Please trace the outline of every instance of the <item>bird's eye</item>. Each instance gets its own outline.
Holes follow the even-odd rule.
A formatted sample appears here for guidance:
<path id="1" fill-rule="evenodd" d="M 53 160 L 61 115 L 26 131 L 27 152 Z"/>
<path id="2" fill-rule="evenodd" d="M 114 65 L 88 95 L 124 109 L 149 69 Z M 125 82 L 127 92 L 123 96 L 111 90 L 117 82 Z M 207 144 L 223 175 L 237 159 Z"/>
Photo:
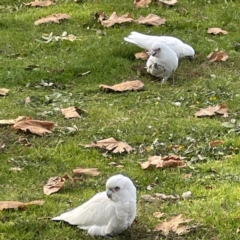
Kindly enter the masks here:
<path id="1" fill-rule="evenodd" d="M 162 50 L 160 49 L 162 48 L 158 48 L 158 51 Z"/>
<path id="2" fill-rule="evenodd" d="M 120 187 L 115 187 L 115 190 L 116 192 L 120 190 Z"/>

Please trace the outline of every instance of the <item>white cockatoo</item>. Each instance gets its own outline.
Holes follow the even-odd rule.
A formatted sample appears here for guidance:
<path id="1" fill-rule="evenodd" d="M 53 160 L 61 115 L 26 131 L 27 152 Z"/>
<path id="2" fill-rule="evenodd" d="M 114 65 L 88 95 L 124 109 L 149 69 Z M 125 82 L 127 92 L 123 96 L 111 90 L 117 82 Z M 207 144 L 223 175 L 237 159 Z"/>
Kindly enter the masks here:
<path id="1" fill-rule="evenodd" d="M 136 214 L 136 189 L 133 183 L 129 178 L 119 174 L 111 177 L 107 180 L 106 185 L 106 191 L 98 193 L 89 200 L 83 204 L 74 209 L 64 213 L 57 217 L 52 218 L 52 220 L 60 221 L 64 221 L 72 225 L 77 225 L 81 229 L 87 230 L 89 235 L 96 236 L 112 236 L 120 233 L 125 230 L 131 225 L 135 218 Z"/>
<path id="2" fill-rule="evenodd" d="M 162 83 L 166 80 L 167 80 L 170 75 L 177 69 L 178 65 L 178 58 L 175 52 L 169 47 L 165 44 L 160 42 L 157 42 L 152 44 L 151 53 L 150 51 L 151 54 L 146 64 L 147 72 L 148 72 L 154 76 L 161 78 L 162 78 Z"/>
<path id="3" fill-rule="evenodd" d="M 156 42 L 160 42 L 165 44 L 171 48 L 176 54 L 179 59 L 182 58 L 193 58 L 195 54 L 195 52 L 193 48 L 189 45 L 183 42 L 179 39 L 175 37 L 169 36 L 155 36 L 147 35 L 136 32 L 131 32 L 131 33 L 128 37 L 124 37 L 125 41 L 129 42 L 149 51 L 151 51 L 152 45 Z"/>

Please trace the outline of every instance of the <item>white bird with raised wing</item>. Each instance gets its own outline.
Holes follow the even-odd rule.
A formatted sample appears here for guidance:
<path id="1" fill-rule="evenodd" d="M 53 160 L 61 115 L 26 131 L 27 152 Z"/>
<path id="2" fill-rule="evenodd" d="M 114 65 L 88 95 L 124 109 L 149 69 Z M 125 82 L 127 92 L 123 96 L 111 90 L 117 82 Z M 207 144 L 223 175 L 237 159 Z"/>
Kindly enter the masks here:
<path id="1" fill-rule="evenodd" d="M 60 221 L 64 221 L 72 225 L 77 225 L 81 229 L 87 230 L 89 235 L 96 236 L 112 236 L 120 233 L 125 230 L 131 225 L 135 218 L 136 214 L 136 189 L 133 183 L 129 178 L 119 174 L 111 177 L 107 180 L 106 185 L 106 191 L 98 193 L 89 200 L 83 204 L 76 208 L 70 211 L 64 213 L 57 217 L 52 218 L 52 220 Z"/>
<path id="2" fill-rule="evenodd" d="M 195 54 L 195 52 L 193 48 L 189 45 L 183 42 L 179 39 L 175 37 L 169 36 L 155 36 L 147 35 L 136 32 L 131 32 L 131 33 L 128 37 L 124 37 L 124 40 L 140 47 L 149 51 L 151 51 L 152 45 L 156 42 L 160 42 L 165 44 L 171 48 L 177 55 L 178 58 L 193 58 Z"/>
<path id="3" fill-rule="evenodd" d="M 178 65 L 178 58 L 175 52 L 169 47 L 165 44 L 160 42 L 152 43 L 151 54 L 146 64 L 147 72 L 148 72 L 154 76 L 161 78 L 162 78 L 162 83 L 169 78 L 170 75 L 177 69 Z"/>

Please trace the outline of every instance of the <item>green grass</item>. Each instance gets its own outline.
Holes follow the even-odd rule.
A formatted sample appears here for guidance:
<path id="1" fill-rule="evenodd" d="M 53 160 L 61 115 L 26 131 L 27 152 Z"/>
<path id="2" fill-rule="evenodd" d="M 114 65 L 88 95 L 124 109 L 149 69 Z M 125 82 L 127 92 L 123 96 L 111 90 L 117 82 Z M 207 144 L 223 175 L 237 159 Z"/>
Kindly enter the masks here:
<path id="1" fill-rule="evenodd" d="M 59 239 L 91 239 L 86 232 L 62 223 L 51 222 L 49 218 L 79 205 L 98 192 L 104 190 L 106 180 L 109 176 L 119 173 L 124 173 L 131 177 L 137 187 L 138 204 L 137 220 L 130 228 L 113 239 L 186 239 L 238 239 L 240 206 L 239 191 L 240 174 L 239 165 L 240 156 L 238 152 L 240 145 L 239 134 L 222 127 L 220 123 L 234 119 L 239 119 L 240 105 L 239 49 L 232 46 L 240 42 L 239 23 L 240 18 L 238 1 L 223 0 L 199 1 L 182 0 L 173 7 L 159 7 L 153 3 L 146 9 L 134 9 L 132 1 L 79 1 L 79 2 L 59 0 L 56 5 L 45 8 L 35 8 L 25 7 L 22 3 L 27 1 L 2 0 L 0 4 L 0 26 L 1 30 L 0 49 L 0 88 L 10 88 L 8 95 L 0 98 L 0 119 L 13 119 L 21 115 L 29 116 L 36 119 L 53 121 L 56 125 L 53 134 L 40 137 L 25 133 L 15 132 L 10 126 L 1 126 L 0 145 L 1 162 L 0 201 L 9 200 L 27 202 L 34 200 L 45 200 L 45 205 L 32 207 L 24 211 L 16 210 L 5 210 L 0 212 L 0 239 Z M 134 53 L 141 49 L 123 41 L 123 37 L 128 35 L 133 30 L 144 33 L 176 36 L 194 47 L 198 56 L 192 61 L 182 59 L 174 76 L 174 84 L 171 78 L 164 86 L 139 68 L 145 63 L 134 58 Z M 134 18 L 154 13 L 168 20 L 166 24 L 158 27 L 130 24 L 117 25 L 111 28 L 104 28 L 91 17 L 93 12 L 103 11 L 109 16 L 114 11 L 120 14 L 131 13 Z M 50 177 L 61 176 L 79 166 L 84 167 L 97 167 L 102 174 L 96 177 L 87 177 L 80 181 L 73 188 L 69 183 L 58 193 L 49 196 L 43 195 L 43 186 Z M 157 211 L 164 211 L 166 219 L 176 214 L 182 213 L 184 217 L 193 219 L 192 225 L 197 225 L 195 230 L 183 236 L 170 234 L 167 238 L 152 230 L 159 221 L 152 214 Z M 185 157 L 187 168 L 157 169 L 142 170 L 139 163 L 156 154 L 177 154 Z M 110 137 L 127 142 L 135 149 L 131 154 L 112 154 L 94 149 L 86 149 L 78 144 L 85 144 Z M 103 84 L 112 85 L 127 80 L 140 79 L 145 85 L 145 90 L 140 92 L 108 93 L 99 90 L 98 85 Z M 196 118 L 192 115 L 200 108 L 223 103 L 227 104 L 229 111 L 229 117 Z M 190 190 L 194 197 L 190 200 L 144 202 L 140 195 L 157 193 L 180 194 Z M 59 12 L 71 15 L 72 19 L 61 23 L 34 26 L 34 21 L 44 16 Z M 47 44 L 39 42 L 43 33 L 61 35 L 63 31 L 76 35 L 81 40 L 73 42 L 66 41 L 52 42 Z M 88 112 L 83 118 L 66 120 L 56 108 L 76 106 Z M 226 62 L 209 63 L 205 57 L 216 48 L 227 51 L 230 57 Z M 205 29 L 209 27 L 221 27 L 230 34 L 218 36 L 209 35 Z M 209 141 L 223 139 L 225 144 L 214 149 L 209 148 Z M 36 88 L 42 80 L 52 82 L 55 86 Z M 74 127 L 78 129 L 75 133 L 69 134 L 59 127 Z M 146 188 L 158 176 L 159 183 L 149 192 Z M 112 161 L 122 164 L 124 168 L 117 168 L 109 165 Z M 31 65 L 39 65 L 38 69 L 28 71 L 24 69 Z M 24 169 L 19 172 L 10 171 L 10 167 L 20 167 Z M 29 96 L 32 100 L 31 104 L 25 104 L 24 99 Z M 151 151 L 139 151 L 140 144 Z M 88 71 L 92 73 L 81 77 L 77 75 Z M 101 30 L 103 35 L 98 35 L 94 29 Z M 182 102 L 180 107 L 175 106 L 173 102 Z M 157 138 L 160 145 L 152 144 Z M 181 145 L 180 149 L 171 147 L 175 145 Z"/>

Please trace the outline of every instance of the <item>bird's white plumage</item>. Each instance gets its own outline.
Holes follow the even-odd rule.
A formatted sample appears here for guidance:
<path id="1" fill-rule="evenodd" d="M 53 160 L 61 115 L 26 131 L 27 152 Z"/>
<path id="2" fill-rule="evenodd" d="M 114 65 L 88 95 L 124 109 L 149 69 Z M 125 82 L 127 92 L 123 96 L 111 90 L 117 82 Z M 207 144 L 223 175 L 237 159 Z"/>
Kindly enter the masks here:
<path id="1" fill-rule="evenodd" d="M 168 79 L 169 76 L 177 69 L 178 65 L 178 59 L 176 53 L 169 47 L 165 44 L 160 42 L 156 42 L 155 44 L 154 42 L 151 48 L 151 54 L 146 64 L 147 72 L 148 72 L 154 76 L 161 78 L 162 78 L 163 81 Z"/>
<path id="2" fill-rule="evenodd" d="M 150 51 L 153 43 L 157 42 L 161 42 L 167 45 L 176 53 L 178 58 L 182 58 L 187 57 L 193 58 L 195 54 L 194 50 L 190 45 L 186 44 L 179 39 L 175 37 L 169 36 L 155 36 L 147 35 L 136 32 L 131 32 L 131 33 L 128 37 L 124 37 L 124 40 L 131 43 L 136 45 L 142 48 Z"/>
<path id="3" fill-rule="evenodd" d="M 98 193 L 89 200 L 83 204 L 76 208 L 70 211 L 64 213 L 57 217 L 52 218 L 52 220 L 61 221 L 61 220 L 67 222 L 72 225 L 77 225 L 81 229 L 88 230 L 88 234 L 93 235 L 97 235 L 104 236 L 118 234 L 128 228 L 132 223 L 135 218 L 136 214 L 136 189 L 134 185 L 130 179 L 120 174 L 111 177 L 107 180 L 106 185 L 106 191 Z"/>

